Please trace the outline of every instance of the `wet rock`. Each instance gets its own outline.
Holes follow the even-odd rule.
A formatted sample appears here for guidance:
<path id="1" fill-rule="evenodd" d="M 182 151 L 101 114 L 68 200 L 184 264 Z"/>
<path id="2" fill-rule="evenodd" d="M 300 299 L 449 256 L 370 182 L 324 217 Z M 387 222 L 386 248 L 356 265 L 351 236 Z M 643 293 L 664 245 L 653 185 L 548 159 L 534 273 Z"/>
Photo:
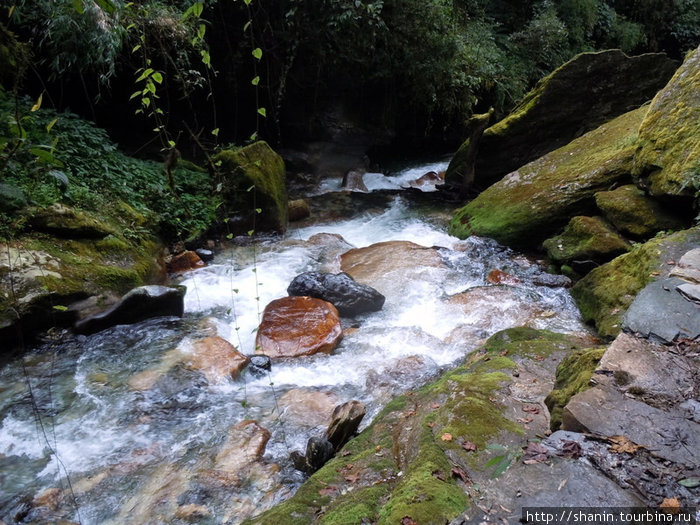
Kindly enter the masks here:
<path id="1" fill-rule="evenodd" d="M 35 230 L 66 238 L 77 239 L 101 239 L 113 233 L 113 229 L 85 212 L 77 210 L 61 204 L 57 203 L 48 208 L 35 211 L 29 221 Z"/>
<path id="2" fill-rule="evenodd" d="M 186 354 L 183 361 L 188 368 L 202 372 L 209 383 L 218 383 L 228 378 L 237 378 L 249 362 L 249 358 L 236 350 L 232 344 L 218 336 L 212 336 L 194 342 L 191 351 Z"/>
<path id="3" fill-rule="evenodd" d="M 273 301 L 266 306 L 256 339 L 256 353 L 266 355 L 272 358 L 305 356 L 319 353 L 331 353 L 342 338 L 342 330 L 337 309 L 331 303 L 310 297 L 287 297 Z"/>
<path id="4" fill-rule="evenodd" d="M 295 277 L 287 289 L 290 296 L 311 296 L 332 303 L 342 316 L 354 316 L 361 313 L 377 311 L 381 309 L 386 298 L 376 290 L 369 286 L 358 283 L 345 273 L 333 274 L 317 272 L 306 272 Z"/>
<path id="5" fill-rule="evenodd" d="M 304 472 L 308 474 L 312 474 L 318 470 L 334 456 L 335 452 L 333 445 L 327 439 L 318 437 L 313 437 L 308 439 L 305 456 L 295 450 L 290 456 L 296 469 Z"/>
<path id="6" fill-rule="evenodd" d="M 636 149 L 634 140 L 647 108 L 641 108 L 623 115 L 510 173 L 494 184 L 465 206 L 457 211 L 449 226 L 449 233 L 463 239 L 471 235 L 487 236 L 509 246 L 533 248 L 545 239 L 562 229 L 575 215 L 587 215 L 595 194 L 608 189 L 614 184 L 628 179 Z"/>
<path id="7" fill-rule="evenodd" d="M 136 288 L 124 295 L 118 303 L 104 312 L 79 321 L 74 327 L 75 333 L 86 334 L 91 334 L 119 324 L 132 324 L 150 318 L 162 316 L 182 316 L 184 311 L 184 297 L 186 290 L 184 286 L 169 287 L 150 285 Z"/>
<path id="8" fill-rule="evenodd" d="M 332 413 L 338 402 L 337 396 L 333 394 L 314 390 L 302 389 L 291 389 L 283 394 L 278 401 L 278 405 L 285 418 L 285 421 L 289 421 L 296 425 L 309 427 L 326 426 L 330 421 Z"/>
<path id="9" fill-rule="evenodd" d="M 665 210 L 657 200 L 647 197 L 642 190 L 633 185 L 625 185 L 611 191 L 600 192 L 595 194 L 596 205 L 603 213 L 605 217 L 617 230 L 637 238 L 648 238 L 662 230 L 676 230 L 684 227 L 685 221 Z"/>
<path id="10" fill-rule="evenodd" d="M 475 184 L 483 188 L 497 181 L 506 174 L 562 146 L 584 133 L 625 112 L 642 105 L 652 98 L 674 73 L 678 63 L 669 59 L 663 54 L 649 54 L 629 58 L 618 49 L 578 55 L 541 80 L 537 85 L 507 117 L 486 130 L 481 139 L 475 169 Z M 460 148 L 447 170 L 446 180 L 460 179 L 461 160 L 469 146 L 468 140 Z M 592 89 L 590 78 L 597 78 Z"/>
<path id="11" fill-rule="evenodd" d="M 208 263 L 214 260 L 214 253 L 212 250 L 203 248 L 199 248 L 195 250 L 196 255 L 205 263 Z"/>
<path id="12" fill-rule="evenodd" d="M 415 188 L 423 190 L 436 186 L 436 185 L 444 183 L 445 172 L 441 172 L 429 171 L 414 181 L 410 181 L 408 184 L 408 187 Z"/>
<path id="13" fill-rule="evenodd" d="M 573 284 L 570 278 L 564 275 L 556 274 L 543 273 L 535 276 L 532 280 L 533 284 L 540 286 L 553 287 L 569 287 Z"/>
<path id="14" fill-rule="evenodd" d="M 562 234 L 556 236 L 544 241 L 543 245 L 550 259 L 561 264 L 566 264 L 576 260 L 591 260 L 597 262 L 606 262 L 630 250 L 630 244 L 624 239 L 599 217 L 576 216 L 571 219 Z"/>
<path id="15" fill-rule="evenodd" d="M 371 286 L 392 300 L 405 296 L 404 289 L 409 287 L 412 280 L 424 277 L 426 272 L 432 269 L 446 269 L 445 265 L 437 250 L 433 248 L 427 248 L 408 241 L 390 241 L 373 244 L 367 247 L 350 250 L 341 255 L 341 270 L 349 275 L 358 282 Z"/>
<path id="16" fill-rule="evenodd" d="M 180 273 L 203 267 L 206 265 L 196 252 L 192 251 L 187 251 L 174 255 L 167 265 L 167 269 L 168 273 Z"/>
<path id="17" fill-rule="evenodd" d="M 263 141 L 259 141 L 236 150 L 231 149 L 220 152 L 214 159 L 220 166 L 219 170 L 223 180 L 221 194 L 224 200 L 223 212 L 229 215 L 240 217 L 241 221 L 236 225 L 237 233 L 245 233 L 251 229 L 255 229 L 256 233 L 272 231 L 282 233 L 286 231 L 288 220 L 288 201 L 285 178 L 285 167 L 283 159 Z M 253 190 L 248 191 L 253 186 Z"/>
<path id="18" fill-rule="evenodd" d="M 697 94 L 700 81 L 700 47 L 687 55 L 684 62 L 667 85 L 656 94 L 643 121 L 639 130 L 639 149 L 635 157 L 634 173 L 652 196 L 667 198 L 685 197 L 678 202 L 686 203 L 694 197 L 695 187 L 691 179 L 697 171 L 697 138 L 700 134 L 700 98 Z"/>
<path id="19" fill-rule="evenodd" d="M 516 277 L 500 270 L 494 269 L 489 272 L 486 279 L 488 283 L 494 284 L 515 285 L 520 284 L 521 281 Z"/>
<path id="20" fill-rule="evenodd" d="M 304 199 L 297 199 L 293 200 L 290 200 L 288 204 L 288 209 L 289 221 L 292 222 L 301 220 L 307 218 L 311 215 L 311 211 L 309 203 Z"/>
<path id="21" fill-rule="evenodd" d="M 683 295 L 679 289 L 685 282 L 677 278 L 669 278 L 655 281 L 648 285 L 639 293 L 630 306 L 623 319 L 622 328 L 640 334 L 645 337 L 659 340 L 665 343 L 669 343 L 681 338 L 696 339 L 700 334 L 700 310 L 696 304 Z"/>
<path id="22" fill-rule="evenodd" d="M 363 171 L 354 170 L 350 170 L 344 175 L 341 186 L 346 189 L 352 191 L 356 191 L 367 192 L 369 191 L 366 186 L 363 179 L 364 175 Z"/>
<path id="23" fill-rule="evenodd" d="M 254 355 L 250 357 L 250 365 L 248 369 L 251 373 L 259 377 L 264 375 L 271 370 L 271 361 L 268 356 L 260 355 Z"/>
<path id="24" fill-rule="evenodd" d="M 270 432 L 252 420 L 245 420 L 235 425 L 230 429 L 225 442 L 219 451 L 215 459 L 214 469 L 242 476 L 253 463 L 261 462 L 267 443 L 271 436 Z"/>
<path id="25" fill-rule="evenodd" d="M 340 450 L 354 435 L 366 413 L 366 409 L 364 404 L 358 401 L 353 400 L 337 406 L 333 411 L 331 418 L 331 422 L 326 431 L 325 437 L 333 446 L 336 451 Z"/>
<path id="26" fill-rule="evenodd" d="M 186 504 L 178 507 L 175 513 L 175 518 L 192 523 L 199 523 L 203 519 L 211 517 L 211 513 L 204 505 L 192 504 Z"/>

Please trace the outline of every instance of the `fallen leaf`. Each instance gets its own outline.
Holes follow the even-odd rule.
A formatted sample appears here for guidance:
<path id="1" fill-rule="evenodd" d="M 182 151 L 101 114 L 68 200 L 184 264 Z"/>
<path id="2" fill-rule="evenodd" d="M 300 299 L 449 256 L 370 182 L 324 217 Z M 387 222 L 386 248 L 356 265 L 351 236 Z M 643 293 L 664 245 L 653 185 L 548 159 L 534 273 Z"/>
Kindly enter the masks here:
<path id="1" fill-rule="evenodd" d="M 427 425 L 429 428 L 433 428 L 435 426 L 435 422 L 429 422 L 431 423 L 427 423 Z"/>
<path id="2" fill-rule="evenodd" d="M 517 422 L 523 423 L 524 424 L 528 424 L 532 422 L 533 420 L 534 419 L 530 417 L 527 417 L 523 418 L 517 418 Z"/>
<path id="3" fill-rule="evenodd" d="M 499 355 L 502 356 L 506 356 L 508 354 L 508 350 L 504 350 L 502 351 L 501 351 Z"/>
<path id="4" fill-rule="evenodd" d="M 355 483 L 359 480 L 360 476 L 360 474 L 359 473 L 355 473 L 344 477 L 345 480 L 351 483 Z"/>
<path id="5" fill-rule="evenodd" d="M 531 464 L 543 462 L 547 460 L 548 456 L 548 449 L 541 444 L 536 442 L 529 442 L 527 446 L 524 449 L 524 464 Z"/>
<path id="6" fill-rule="evenodd" d="M 418 525 L 418 523 L 409 516 L 404 516 L 401 520 L 401 525 Z"/>
<path id="7" fill-rule="evenodd" d="M 344 450 L 341 454 L 342 457 L 346 457 L 352 454 L 351 453 L 351 452 L 347 450 Z"/>
<path id="8" fill-rule="evenodd" d="M 681 509 L 681 505 L 678 499 L 674 497 L 675 498 L 668 498 L 664 499 L 660 506 L 660 507 L 665 513 L 674 514 L 678 513 Z"/>
<path id="9" fill-rule="evenodd" d="M 538 414 L 540 413 L 540 409 L 538 406 L 532 405 L 524 405 L 522 409 L 524 411 L 529 413 Z"/>
<path id="10" fill-rule="evenodd" d="M 406 413 L 406 417 L 414 416 L 416 413 L 416 411 L 414 410 L 412 410 Z"/>
<path id="11" fill-rule="evenodd" d="M 581 457 L 582 453 L 582 449 L 579 443 L 575 441 L 564 441 L 561 449 L 562 453 L 560 455 L 574 459 Z"/>
<path id="12" fill-rule="evenodd" d="M 676 264 L 675 260 L 668 260 L 667 263 L 667 265 L 674 265 Z"/>
<path id="13" fill-rule="evenodd" d="M 564 478 L 560 483 L 557 490 L 560 491 L 566 484 L 568 482 L 568 478 Z"/>
<path id="14" fill-rule="evenodd" d="M 478 446 L 474 443 L 470 441 L 464 441 L 461 446 L 464 450 L 469 451 L 476 451 Z"/>
<path id="15" fill-rule="evenodd" d="M 678 483 L 687 488 L 694 488 L 700 486 L 700 478 L 696 477 L 691 477 L 678 481 L 680 482 Z"/>
<path id="16" fill-rule="evenodd" d="M 445 481 L 445 477 L 441 470 L 436 470 L 431 473 L 433 477 L 434 477 L 442 481 Z"/>
<path id="17" fill-rule="evenodd" d="M 444 433 L 441 437 L 442 441 L 448 442 L 452 441 L 453 437 L 450 433 Z"/>
<path id="18" fill-rule="evenodd" d="M 608 439 L 614 444 L 609 448 L 610 452 L 615 453 L 626 453 L 633 454 L 637 452 L 642 447 L 636 444 L 624 436 L 615 435 L 617 436 L 610 436 Z"/>
<path id="19" fill-rule="evenodd" d="M 338 491 L 337 487 L 330 485 L 323 488 L 318 491 L 319 495 L 324 496 L 328 496 L 333 494 L 337 492 Z"/>
<path id="20" fill-rule="evenodd" d="M 462 482 L 467 483 L 471 483 L 471 480 L 467 473 L 461 468 L 459 467 L 453 467 L 451 470 L 451 476 L 454 478 L 459 478 Z"/>
<path id="21" fill-rule="evenodd" d="M 434 403 L 429 406 L 433 409 L 441 408 L 439 407 L 442 406 L 438 403 Z"/>
<path id="22" fill-rule="evenodd" d="M 541 355 L 535 355 L 535 359 L 538 361 L 543 361 L 545 358 L 545 356 Z"/>

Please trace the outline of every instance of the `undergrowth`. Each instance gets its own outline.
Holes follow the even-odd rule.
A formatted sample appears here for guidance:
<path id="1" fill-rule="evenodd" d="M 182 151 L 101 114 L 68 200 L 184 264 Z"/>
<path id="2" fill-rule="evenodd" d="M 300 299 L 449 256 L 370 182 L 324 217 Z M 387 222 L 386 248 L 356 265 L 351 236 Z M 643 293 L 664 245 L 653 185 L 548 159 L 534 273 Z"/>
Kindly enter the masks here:
<path id="1" fill-rule="evenodd" d="M 0 88 L 0 183 L 21 189 L 27 201 L 25 206 L 46 207 L 58 202 L 105 217 L 119 213 L 117 201 L 123 201 L 143 216 L 154 232 L 166 240 L 184 239 L 206 231 L 214 221 L 220 201 L 213 190 L 209 174 L 190 163 L 182 162 L 173 172 L 175 184 L 174 191 L 169 188 L 162 162 L 133 158 L 122 153 L 104 130 L 70 113 L 58 113 L 48 109 L 35 109 L 36 103 L 24 97 L 16 101 L 12 95 Z M 20 232 L 24 224 L 22 210 L 0 208 L 1 237 L 11 237 Z"/>

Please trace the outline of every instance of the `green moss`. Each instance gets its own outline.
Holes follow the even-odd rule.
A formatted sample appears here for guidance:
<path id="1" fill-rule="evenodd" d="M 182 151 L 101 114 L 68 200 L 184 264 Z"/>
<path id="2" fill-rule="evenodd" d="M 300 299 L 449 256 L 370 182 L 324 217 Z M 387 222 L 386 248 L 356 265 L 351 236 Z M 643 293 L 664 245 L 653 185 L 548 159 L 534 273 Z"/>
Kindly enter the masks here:
<path id="1" fill-rule="evenodd" d="M 640 147 L 635 157 L 634 172 L 649 187 L 651 195 L 670 197 L 684 196 L 693 197 L 700 188 L 700 165 L 697 161 L 700 157 L 700 90 L 700 47 L 689 55 L 665 88 L 660 91 L 652 102 L 649 111 L 640 128 L 639 142 Z"/>
<path id="2" fill-rule="evenodd" d="M 223 182 L 222 194 L 225 200 L 226 210 L 249 220 L 251 226 L 260 231 L 271 230 L 282 232 L 286 230 L 288 219 L 288 205 L 285 180 L 285 169 L 283 160 L 263 140 L 237 150 L 223 150 L 214 159 L 222 174 Z"/>
<path id="3" fill-rule="evenodd" d="M 678 217 L 665 210 L 658 201 L 646 196 L 643 191 L 633 185 L 626 185 L 611 191 L 598 192 L 595 196 L 596 204 L 606 217 L 617 229 L 634 237 L 646 239 L 663 230 L 676 230 L 684 227 L 684 221 Z"/>
<path id="4" fill-rule="evenodd" d="M 546 356 L 555 351 L 563 350 L 569 347 L 571 342 L 568 336 L 545 330 L 540 330 L 528 327 L 517 327 L 500 331 L 489 338 L 483 347 L 488 354 L 501 354 L 505 356 L 522 357 Z"/>
<path id="5" fill-rule="evenodd" d="M 594 322 L 600 334 L 606 337 L 615 337 L 620 331 L 621 318 L 639 291 L 663 271 L 668 271 L 668 259 L 677 259 L 686 251 L 700 243 L 700 228 L 695 228 L 663 237 L 654 238 L 642 245 L 637 245 L 629 252 L 600 267 L 596 268 L 574 286 L 571 291 L 572 295 L 576 300 L 584 320 Z"/>
<path id="6" fill-rule="evenodd" d="M 599 262 L 606 262 L 630 250 L 630 245 L 603 220 L 599 217 L 576 216 L 570 220 L 563 233 L 544 241 L 543 245 L 550 259 L 559 263 L 566 263 L 576 260 L 593 260 Z"/>
<path id="7" fill-rule="evenodd" d="M 562 412 L 567 403 L 574 395 L 587 389 L 594 371 L 605 352 L 606 348 L 595 348 L 591 349 L 578 350 L 563 359 L 557 369 L 554 390 L 546 397 L 545 402 L 550 412 L 550 427 L 554 432 L 560 428 Z"/>
<path id="8" fill-rule="evenodd" d="M 327 512 L 320 518 L 320 523 L 324 525 L 339 525 L 360 524 L 364 521 L 368 523 L 376 522 L 378 511 L 382 504 L 383 499 L 388 495 L 389 487 L 385 484 L 373 486 L 367 487 L 353 491 L 338 504 L 329 506 Z"/>
<path id="9" fill-rule="evenodd" d="M 572 216 L 583 214 L 593 207 L 593 195 L 619 181 L 629 177 L 634 153 L 637 129 L 645 114 L 646 107 L 625 114 L 560 148 L 524 166 L 490 187 L 467 205 L 457 211 L 449 226 L 450 233 L 460 238 L 476 235 L 491 237 L 505 244 L 517 246 L 530 246 L 543 240 L 566 224 Z"/>

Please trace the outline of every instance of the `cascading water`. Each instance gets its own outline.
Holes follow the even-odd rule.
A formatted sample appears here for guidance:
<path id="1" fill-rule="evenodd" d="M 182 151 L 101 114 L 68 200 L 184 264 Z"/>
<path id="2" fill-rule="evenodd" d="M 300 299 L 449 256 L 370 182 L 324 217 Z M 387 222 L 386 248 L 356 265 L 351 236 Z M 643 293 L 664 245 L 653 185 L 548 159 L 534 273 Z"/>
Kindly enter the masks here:
<path id="1" fill-rule="evenodd" d="M 135 325 L 116 327 L 91 336 L 68 336 L 39 348 L 0 370 L 0 519 L 10 523 L 50 523 L 62 518 L 85 523 L 176 523 L 195 511 L 198 523 L 238 523 L 286 497 L 304 480 L 290 465 L 289 452 L 303 449 L 309 436 L 322 434 L 324 422 L 313 412 L 319 403 L 331 406 L 356 398 L 369 407 L 365 425 L 391 397 L 421 385 L 447 367 L 454 366 L 493 332 L 522 324 L 564 332 L 585 331 L 567 290 L 536 285 L 541 267 L 487 239 L 471 238 L 463 242 L 444 233 L 445 212 L 414 205 L 399 193 L 382 199 L 386 207 L 347 195 L 326 194 L 315 197 L 316 208 L 328 208 L 340 198 L 350 201 L 340 220 L 326 220 L 293 228 L 286 238 L 223 250 L 210 266 L 187 274 L 181 283 L 187 286 L 185 318 L 159 318 Z M 270 373 L 259 377 L 247 371 L 239 379 L 209 377 L 182 365 L 198 339 L 216 334 L 252 355 L 260 312 L 269 301 L 286 295 L 287 284 L 299 273 L 312 270 L 339 271 L 338 255 L 352 247 L 359 248 L 386 241 L 407 241 L 430 248 L 431 263 L 407 268 L 402 260 L 384 260 L 387 270 L 370 283 L 388 297 L 382 311 L 344 320 L 345 337 L 334 353 L 274 362 Z M 232 427 L 253 419 L 272 433 L 261 462 L 247 464 L 245 475 L 221 468 L 235 463 L 240 443 L 230 437 Z M 368 188 L 398 188 L 433 166 L 385 180 L 369 178 Z M 494 285 L 486 278 L 494 268 L 509 275 L 513 285 Z"/>

